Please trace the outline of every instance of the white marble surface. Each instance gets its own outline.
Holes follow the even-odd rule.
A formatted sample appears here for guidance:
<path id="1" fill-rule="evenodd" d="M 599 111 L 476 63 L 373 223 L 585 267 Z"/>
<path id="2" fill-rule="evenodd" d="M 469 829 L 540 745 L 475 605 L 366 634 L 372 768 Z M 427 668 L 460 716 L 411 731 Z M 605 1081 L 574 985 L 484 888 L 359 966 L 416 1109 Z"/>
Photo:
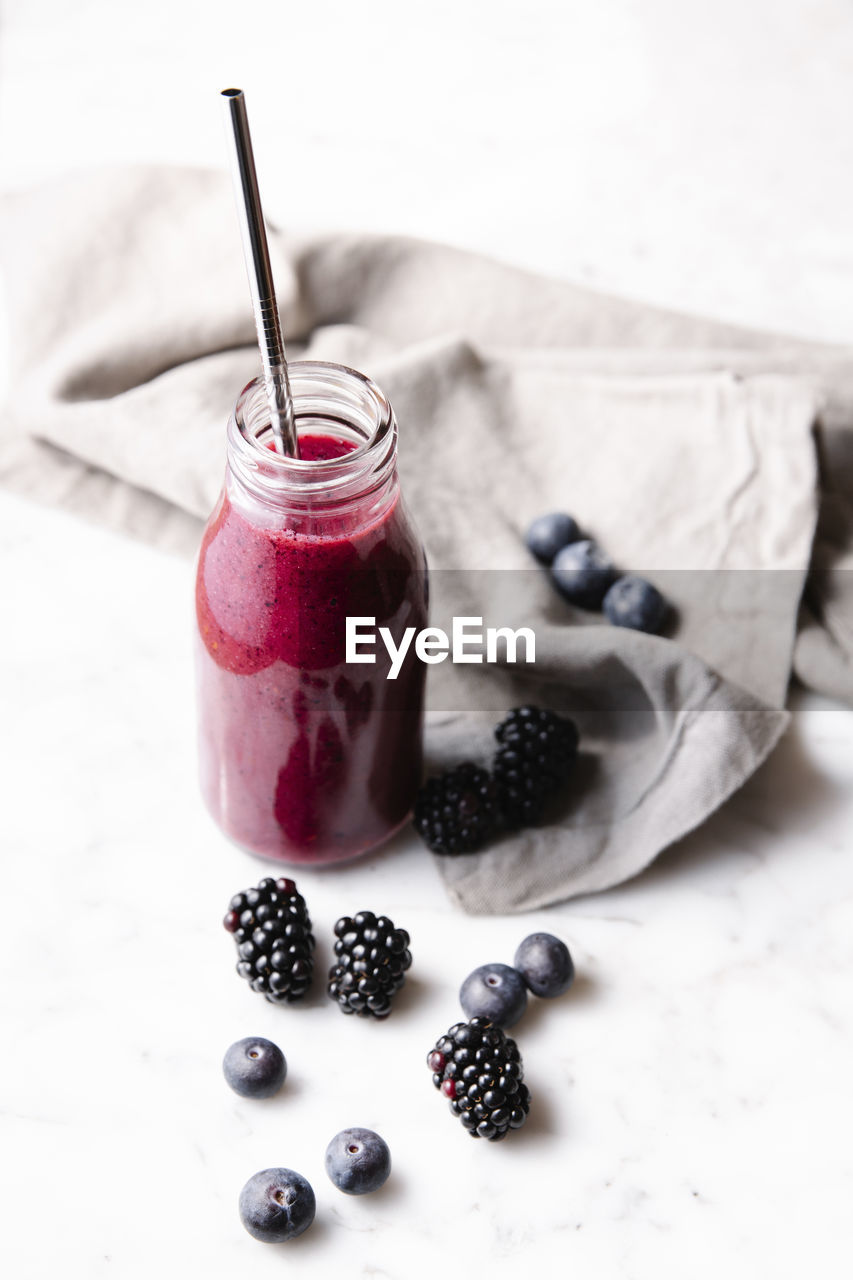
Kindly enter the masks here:
<path id="1" fill-rule="evenodd" d="M 334 918 L 367 905 L 410 929 L 416 963 L 393 1018 L 375 1027 L 344 1019 L 319 994 L 303 1008 L 273 1010 L 238 981 L 220 918 L 230 893 L 260 878 L 261 866 L 228 846 L 204 814 L 195 789 L 188 565 L 0 493 L 3 881 L 0 1109 L 0 1269 L 14 1277 L 371 1276 L 400 1280 L 439 1275 L 575 1275 L 598 1280 L 727 1280 L 846 1275 L 851 1251 L 853 1020 L 853 711 L 799 699 L 790 732 L 769 763 L 723 812 L 637 881 L 605 895 L 517 919 L 468 919 L 450 911 L 430 859 L 410 837 L 350 869 L 299 875 L 318 930 L 322 971 Z M 522 264 L 656 300 L 819 337 L 848 340 L 853 332 L 853 179 L 847 152 L 853 15 L 844 0 L 617 0 L 401 6 L 386 0 L 261 3 L 8 0 L 0 19 L 0 173 L 10 186 L 83 165 L 122 161 L 222 162 L 216 90 L 236 80 L 249 92 L 267 203 L 280 220 L 302 227 L 401 230 L 480 248 Z M 531 1009 L 517 1031 L 535 1101 L 528 1126 L 497 1147 L 469 1140 L 432 1089 L 423 1055 L 457 1015 L 457 984 L 478 962 L 511 959 L 517 940 L 539 927 L 567 938 L 581 976 L 565 999 Z M 279 1162 L 302 1171 L 318 1191 L 318 1221 L 303 1238 L 278 1250 L 254 1244 L 238 1224 L 235 1197 L 252 1171 Z M 327 1183 L 321 1161 L 328 1137 L 350 1123 L 377 1127 L 393 1148 L 394 1177 L 376 1197 L 344 1199 Z M 222 1082 L 219 1060 L 230 1041 L 257 1032 L 278 1040 L 291 1065 L 283 1095 L 267 1104 L 238 1101 Z"/>
<path id="2" fill-rule="evenodd" d="M 833 1276 L 850 1241 L 853 903 L 853 712 L 805 699 L 776 755 L 723 812 L 636 882 L 604 895 L 518 918 L 469 919 L 449 909 L 430 858 L 412 836 L 352 867 L 297 875 L 318 930 L 320 971 L 329 960 L 331 927 L 338 915 L 371 907 L 411 931 L 414 962 L 407 988 L 384 1025 L 343 1018 L 319 989 L 304 1007 L 273 1009 L 233 974 L 233 943 L 219 923 L 231 893 L 257 881 L 265 866 L 228 846 L 201 809 L 194 773 L 189 564 L 0 494 L 0 550 L 4 567 L 2 759 L 4 822 L 2 965 L 2 1206 L 8 1225 L 0 1235 L 5 1274 L 21 1277 L 275 1276 L 461 1276 L 484 1260 L 489 1275 L 539 1274 L 632 1278 Z M 470 1140 L 433 1089 L 423 1056 L 458 1015 L 457 984 L 479 962 L 511 959 L 518 940 L 537 927 L 558 933 L 572 947 L 580 978 L 565 998 L 532 1006 L 516 1030 L 534 1100 L 528 1126 L 497 1146 Z M 267 1248 L 250 1240 L 238 1221 L 235 1198 L 248 1175 L 275 1163 L 294 1167 L 311 1180 L 319 1199 L 315 1227 L 293 1244 Z M 327 1181 L 321 1160 L 329 1137 L 351 1124 L 377 1128 L 393 1148 L 393 1179 L 374 1197 L 346 1199 Z M 282 1095 L 268 1102 L 239 1101 L 225 1086 L 219 1064 L 227 1044 L 247 1034 L 265 1034 L 282 1045 L 291 1069 Z"/>
<path id="3" fill-rule="evenodd" d="M 848 0 L 503 0 L 437 0 L 416 4 L 382 0 L 145 0 L 131 5 L 92 0 L 5 0 L 0 18 L 0 172 L 3 182 L 19 184 L 85 165 L 134 161 L 223 164 L 223 136 L 216 91 L 236 82 L 247 91 L 263 191 L 270 212 L 289 227 L 402 231 L 459 244 L 604 288 L 759 325 L 842 341 L 853 339 L 853 189 L 849 152 L 853 18 Z"/>

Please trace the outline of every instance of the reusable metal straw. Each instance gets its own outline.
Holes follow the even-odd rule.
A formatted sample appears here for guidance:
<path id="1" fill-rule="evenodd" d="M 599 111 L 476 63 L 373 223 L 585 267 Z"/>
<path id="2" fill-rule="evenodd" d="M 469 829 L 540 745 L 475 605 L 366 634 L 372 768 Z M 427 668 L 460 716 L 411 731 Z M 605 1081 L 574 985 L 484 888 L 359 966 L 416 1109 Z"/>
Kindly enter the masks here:
<path id="1" fill-rule="evenodd" d="M 299 459 L 299 450 L 287 364 L 260 200 L 244 94 L 242 90 L 230 88 L 222 91 L 228 118 L 233 177 L 245 259 L 263 368 L 263 379 L 270 410 L 274 444 L 279 453 Z"/>

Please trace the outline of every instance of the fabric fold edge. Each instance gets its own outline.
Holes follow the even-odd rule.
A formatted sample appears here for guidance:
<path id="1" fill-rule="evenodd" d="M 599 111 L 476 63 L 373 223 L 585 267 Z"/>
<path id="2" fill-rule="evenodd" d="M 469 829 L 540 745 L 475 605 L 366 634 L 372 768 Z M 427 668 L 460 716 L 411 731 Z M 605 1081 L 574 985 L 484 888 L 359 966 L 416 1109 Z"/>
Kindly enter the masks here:
<path id="1" fill-rule="evenodd" d="M 524 900 L 497 906 L 484 902 L 479 876 L 464 876 L 452 881 L 440 873 L 444 887 L 454 905 L 470 915 L 518 914 L 614 887 L 641 874 L 662 852 L 698 828 L 738 790 L 768 758 L 790 723 L 790 712 L 767 705 L 730 683 L 718 680 L 701 703 L 689 711 L 679 727 L 674 747 L 668 754 L 668 765 L 634 810 L 612 823 L 598 852 L 587 865 L 572 872 L 572 893 L 566 894 L 556 886 L 559 879 L 565 880 L 565 863 L 544 863 L 538 882 L 528 886 Z M 649 812 L 664 775 L 669 795 L 677 794 L 680 785 L 684 788 L 679 804 Z M 573 838 L 571 828 L 562 829 L 568 846 Z M 716 761 L 716 770 L 709 775 L 706 768 L 709 760 Z M 479 867 L 486 854 L 464 856 L 475 857 Z"/>

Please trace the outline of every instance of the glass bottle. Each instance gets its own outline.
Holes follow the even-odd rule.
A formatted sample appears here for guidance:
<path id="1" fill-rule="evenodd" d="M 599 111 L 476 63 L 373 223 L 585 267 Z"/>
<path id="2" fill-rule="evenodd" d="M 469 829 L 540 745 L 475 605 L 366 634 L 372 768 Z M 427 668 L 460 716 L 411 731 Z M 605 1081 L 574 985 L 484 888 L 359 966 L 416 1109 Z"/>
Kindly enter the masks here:
<path id="1" fill-rule="evenodd" d="M 425 553 L 403 504 L 397 474 L 397 424 L 389 401 L 369 378 L 342 365 L 295 361 L 289 367 L 301 459 L 286 458 L 273 451 L 266 397 L 259 379 L 241 393 L 228 424 L 225 485 L 203 535 L 196 578 L 198 719 L 201 787 L 210 812 L 224 833 L 246 850 L 288 863 L 328 863 L 356 857 L 390 837 L 409 817 L 420 778 L 424 668 L 411 645 L 397 679 L 388 679 L 391 662 L 383 642 L 359 650 L 376 656 L 374 664 L 346 662 L 346 617 L 372 618 L 398 641 L 406 627 L 423 628 L 428 613 Z"/>

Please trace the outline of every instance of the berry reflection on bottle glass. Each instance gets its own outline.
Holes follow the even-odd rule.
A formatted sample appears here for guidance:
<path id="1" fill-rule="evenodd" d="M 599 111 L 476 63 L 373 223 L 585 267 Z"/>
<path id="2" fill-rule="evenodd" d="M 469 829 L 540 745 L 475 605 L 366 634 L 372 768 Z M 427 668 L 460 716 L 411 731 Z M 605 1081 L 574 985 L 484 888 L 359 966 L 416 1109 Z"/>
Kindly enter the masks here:
<path id="1" fill-rule="evenodd" d="M 397 426 L 390 404 L 374 382 L 352 369 L 319 362 L 295 362 L 289 367 L 301 458 L 284 457 L 273 451 L 265 391 L 257 379 L 242 392 L 228 425 L 225 486 L 204 532 L 197 570 L 197 673 L 201 786 L 207 805 L 221 829 L 239 845 L 260 855 L 292 863 L 323 863 L 353 858 L 384 841 L 408 819 L 420 777 L 424 667 L 411 650 L 396 680 L 387 680 L 390 661 L 383 646 L 377 646 L 374 665 L 345 662 L 345 624 L 347 616 L 372 617 L 399 641 L 406 627 L 423 628 L 428 613 L 424 551 L 402 501 L 396 470 Z"/>

